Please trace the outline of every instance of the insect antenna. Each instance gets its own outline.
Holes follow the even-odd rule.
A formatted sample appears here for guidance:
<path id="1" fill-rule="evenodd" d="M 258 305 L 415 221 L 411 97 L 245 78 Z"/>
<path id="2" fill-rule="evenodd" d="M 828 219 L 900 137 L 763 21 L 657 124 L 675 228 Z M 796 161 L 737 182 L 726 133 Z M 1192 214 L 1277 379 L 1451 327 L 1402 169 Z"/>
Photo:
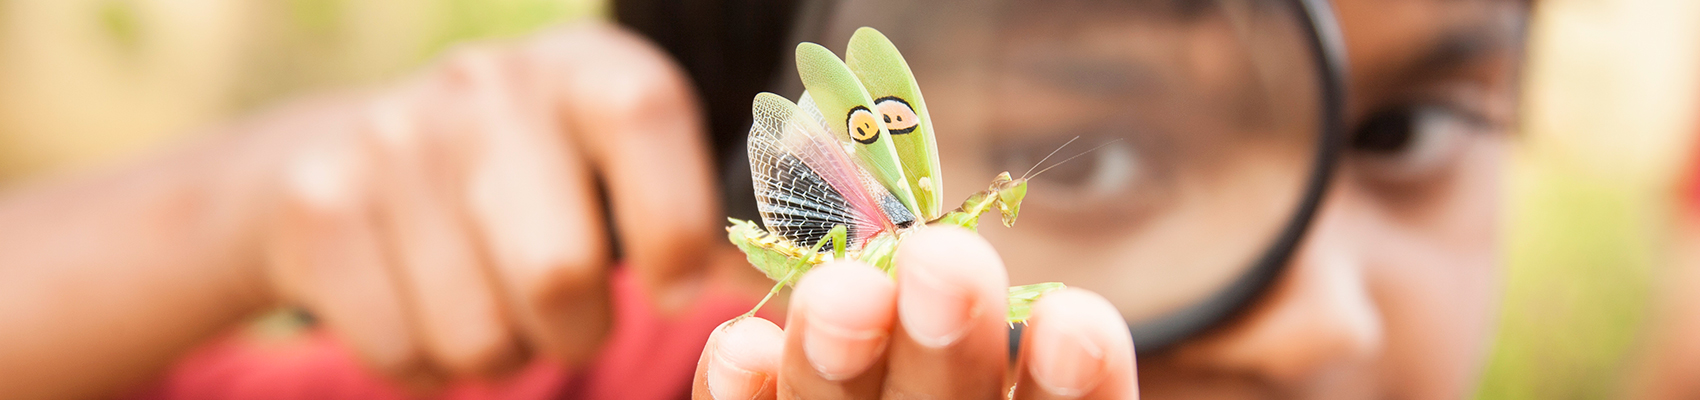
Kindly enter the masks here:
<path id="1" fill-rule="evenodd" d="M 1022 179 L 1027 179 L 1029 174 L 1030 174 L 1051 157 L 1067 146 L 1080 138 L 1078 135 L 1061 145 L 1039 161 L 1022 175 Z"/>
<path id="2" fill-rule="evenodd" d="M 1092 148 L 1070 157 L 1043 169 L 1042 169 L 1028 177 L 1024 173 L 1024 179 L 1028 179 L 1035 178 L 1040 175 L 1049 170 L 1056 167 L 1097 150 L 1114 143 L 1120 142 L 1122 139 L 1118 138 L 1101 144 Z"/>

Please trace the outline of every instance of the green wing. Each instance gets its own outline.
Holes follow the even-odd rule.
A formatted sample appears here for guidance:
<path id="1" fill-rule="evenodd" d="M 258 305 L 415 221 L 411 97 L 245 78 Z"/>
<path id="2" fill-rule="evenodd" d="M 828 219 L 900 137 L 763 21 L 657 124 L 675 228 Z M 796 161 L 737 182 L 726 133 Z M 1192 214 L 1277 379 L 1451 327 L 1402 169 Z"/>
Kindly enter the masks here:
<path id="1" fill-rule="evenodd" d="M 853 34 L 846 51 L 845 62 L 874 101 L 876 111 L 880 113 L 895 147 L 909 185 L 914 192 L 919 208 L 917 214 L 924 222 L 940 217 L 942 205 L 941 199 L 943 179 L 934 133 L 930 125 L 931 120 L 917 83 L 905 60 L 891 41 L 876 29 L 863 26 Z"/>
<path id="2" fill-rule="evenodd" d="M 796 52 L 796 62 L 800 77 L 829 130 L 837 137 L 853 145 L 853 155 L 870 174 L 909 209 L 920 215 L 923 209 L 919 207 L 889 133 L 875 111 L 875 103 L 845 63 L 829 50 L 817 44 L 804 42 L 799 45 Z"/>

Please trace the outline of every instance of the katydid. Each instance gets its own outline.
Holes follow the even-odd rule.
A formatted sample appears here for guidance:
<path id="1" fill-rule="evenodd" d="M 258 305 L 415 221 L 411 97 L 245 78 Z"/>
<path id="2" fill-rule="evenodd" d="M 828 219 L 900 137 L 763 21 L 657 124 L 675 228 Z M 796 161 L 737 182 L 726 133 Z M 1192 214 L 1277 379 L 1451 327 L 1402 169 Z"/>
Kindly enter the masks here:
<path id="1" fill-rule="evenodd" d="M 980 215 L 996 208 L 1005 226 L 1013 226 L 1027 189 L 1027 177 L 1014 178 L 1007 172 L 998 175 L 988 189 L 974 194 L 957 209 L 941 213 L 942 175 L 930 116 L 910 68 L 890 40 L 873 28 L 859 28 L 851 38 L 845 61 L 819 45 L 804 42 L 796 49 L 798 71 L 807 90 L 796 104 L 774 93 L 758 93 L 752 104 L 753 121 L 747 144 L 761 224 L 731 218 L 728 236 L 754 266 L 777 283 L 749 315 L 754 313 L 782 288 L 793 284 L 813 266 L 835 259 L 853 259 L 873 265 L 895 277 L 893 258 L 904 236 L 932 224 L 948 224 L 976 231 Z M 1007 322 L 1025 322 L 1030 305 L 1045 293 L 1065 287 L 1053 282 L 1009 288 Z M 830 243 L 831 252 L 821 251 Z"/>

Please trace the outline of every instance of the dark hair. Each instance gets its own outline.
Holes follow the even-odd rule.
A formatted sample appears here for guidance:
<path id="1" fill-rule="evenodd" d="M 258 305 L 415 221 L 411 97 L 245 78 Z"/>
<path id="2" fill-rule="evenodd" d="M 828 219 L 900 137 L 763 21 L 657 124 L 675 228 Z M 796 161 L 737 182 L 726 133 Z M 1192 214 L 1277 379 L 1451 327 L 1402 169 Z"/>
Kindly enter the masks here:
<path id="1" fill-rule="evenodd" d="M 796 2 L 789 0 L 618 0 L 613 3 L 614 16 L 618 22 L 644 35 L 662 47 L 687 70 L 704 104 L 717 158 L 724 161 L 728 152 L 741 152 L 750 120 L 749 101 L 769 83 L 787 47 L 786 42 L 794 17 Z"/>
<path id="2" fill-rule="evenodd" d="M 712 144 L 721 199 L 729 216 L 746 219 L 758 218 L 744 154 L 745 142 L 751 121 L 750 101 L 759 91 L 768 90 L 776 70 L 786 63 L 780 57 L 789 54 L 791 31 L 794 26 L 800 2 L 791 0 L 616 0 L 613 4 L 613 16 L 621 24 L 647 37 L 661 47 L 686 69 L 703 103 Z"/>

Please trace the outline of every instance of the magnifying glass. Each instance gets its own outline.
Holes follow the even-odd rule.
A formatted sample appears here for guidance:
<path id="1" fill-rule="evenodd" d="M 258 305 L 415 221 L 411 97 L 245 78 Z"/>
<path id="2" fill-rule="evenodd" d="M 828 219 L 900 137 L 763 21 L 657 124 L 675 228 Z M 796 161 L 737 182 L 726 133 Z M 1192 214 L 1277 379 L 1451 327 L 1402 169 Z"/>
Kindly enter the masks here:
<path id="1" fill-rule="evenodd" d="M 943 168 L 945 200 L 965 198 L 1000 171 L 1027 171 L 1059 146 L 1074 140 L 1072 159 L 1033 177 L 1017 227 L 981 229 L 1004 258 L 1013 284 L 1058 281 L 1104 294 L 1124 314 L 1142 354 L 1149 355 L 1228 319 L 1261 294 L 1280 273 L 1315 213 L 1343 142 L 1342 45 L 1326 0 L 1020 0 L 958 1 L 857 0 L 802 3 L 792 42 L 818 42 L 841 54 L 855 28 L 869 25 L 885 33 L 902 51 L 927 99 Z M 786 64 L 771 89 L 778 93 L 799 93 L 803 90 Z"/>

